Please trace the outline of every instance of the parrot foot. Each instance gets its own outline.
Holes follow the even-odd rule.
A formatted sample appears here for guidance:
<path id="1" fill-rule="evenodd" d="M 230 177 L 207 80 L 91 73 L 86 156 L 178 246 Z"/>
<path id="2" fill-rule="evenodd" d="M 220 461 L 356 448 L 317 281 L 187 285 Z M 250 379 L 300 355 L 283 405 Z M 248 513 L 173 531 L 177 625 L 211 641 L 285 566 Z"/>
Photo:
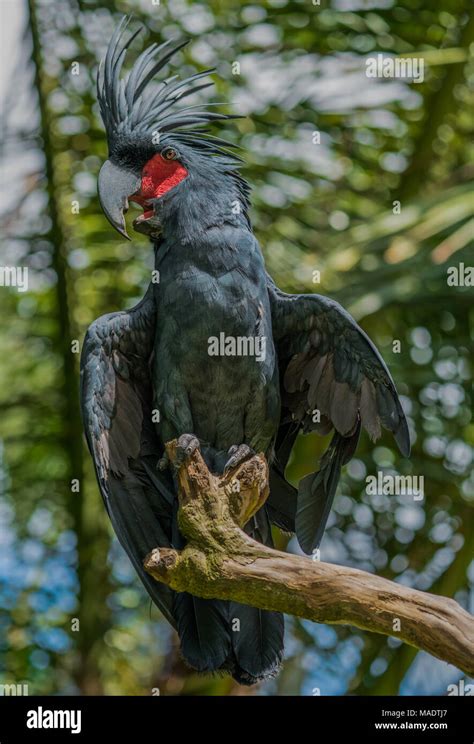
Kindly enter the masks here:
<path id="1" fill-rule="evenodd" d="M 174 462 L 175 469 L 178 469 L 196 450 L 200 448 L 200 443 L 198 438 L 193 434 L 183 434 L 178 438 L 176 450 L 176 456 Z"/>
<path id="2" fill-rule="evenodd" d="M 240 445 L 234 445 L 229 448 L 228 452 L 229 458 L 226 463 L 224 469 L 224 474 L 233 469 L 248 459 L 256 454 L 254 450 L 244 443 Z"/>

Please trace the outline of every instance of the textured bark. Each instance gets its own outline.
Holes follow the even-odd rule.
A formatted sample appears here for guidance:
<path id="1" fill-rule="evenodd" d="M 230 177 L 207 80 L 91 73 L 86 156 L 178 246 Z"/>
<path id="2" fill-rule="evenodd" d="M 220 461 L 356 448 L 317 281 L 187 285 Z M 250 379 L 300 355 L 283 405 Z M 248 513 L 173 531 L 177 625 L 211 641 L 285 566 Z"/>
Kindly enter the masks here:
<path id="1" fill-rule="evenodd" d="M 454 665 L 469 675 L 474 674 L 474 619 L 452 599 L 414 590 L 375 575 L 355 569 L 321 562 L 273 550 L 253 540 L 241 528 L 262 505 L 268 494 L 268 466 L 262 454 L 252 457 L 226 476 L 215 476 L 209 472 L 199 452 L 195 452 L 178 470 L 180 508 L 178 516 L 180 529 L 189 542 L 182 551 L 159 547 L 148 555 L 144 563 L 146 570 L 155 578 L 177 591 L 187 591 L 201 597 L 232 600 L 270 610 L 275 610 L 323 623 L 353 625 L 359 628 L 392 636 Z M 177 442 L 173 441 L 166 446 L 170 460 L 175 462 Z"/>

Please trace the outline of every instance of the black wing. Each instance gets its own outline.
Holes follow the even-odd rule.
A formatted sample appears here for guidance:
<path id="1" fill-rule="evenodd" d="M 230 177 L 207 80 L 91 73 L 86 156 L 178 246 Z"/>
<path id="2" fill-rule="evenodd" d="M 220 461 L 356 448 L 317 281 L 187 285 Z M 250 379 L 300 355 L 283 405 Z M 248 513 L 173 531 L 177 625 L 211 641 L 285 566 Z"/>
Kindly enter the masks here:
<path id="1" fill-rule="evenodd" d="M 84 342 L 81 359 L 81 403 L 85 432 L 104 502 L 118 539 L 128 554 L 149 594 L 171 624 L 175 625 L 172 613 L 172 594 L 168 587 L 157 582 L 144 571 L 142 562 L 148 552 L 156 546 L 170 546 L 173 496 L 173 484 L 169 473 L 156 470 L 157 462 L 162 453 L 152 422 L 152 398 L 149 365 L 154 341 L 155 309 L 151 287 L 142 302 L 131 310 L 102 316 L 89 327 Z"/>
<path id="2" fill-rule="evenodd" d="M 300 429 L 304 432 L 316 431 L 323 435 L 334 429 L 333 438 L 321 461 L 320 470 L 303 478 L 299 484 L 297 500 L 286 501 L 284 507 L 287 513 L 295 513 L 296 534 L 303 550 L 309 553 L 318 546 L 324 531 L 342 466 L 350 460 L 356 448 L 361 427 L 365 428 L 374 442 L 380 437 L 382 426 L 392 432 L 402 454 L 408 457 L 410 450 L 409 430 L 393 380 L 382 358 L 369 338 L 348 313 L 336 302 L 319 295 L 291 295 L 281 292 L 268 276 L 268 288 L 271 305 L 273 333 L 281 372 L 282 418 L 275 448 L 274 478 L 282 478 L 291 448 Z M 280 522 L 289 520 L 281 514 L 283 497 L 277 502 L 270 500 L 269 506 L 278 513 Z"/>

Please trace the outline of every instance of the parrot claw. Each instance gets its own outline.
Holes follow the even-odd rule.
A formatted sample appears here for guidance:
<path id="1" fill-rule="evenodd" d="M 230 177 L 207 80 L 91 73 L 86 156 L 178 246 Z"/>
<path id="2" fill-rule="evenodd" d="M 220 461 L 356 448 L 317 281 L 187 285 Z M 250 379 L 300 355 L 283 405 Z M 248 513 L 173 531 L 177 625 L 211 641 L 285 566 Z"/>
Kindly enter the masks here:
<path id="1" fill-rule="evenodd" d="M 177 444 L 175 462 L 174 461 L 175 468 L 179 468 L 184 462 L 188 458 L 198 449 L 200 448 L 200 443 L 198 438 L 192 434 L 184 434 L 179 437 Z"/>
<path id="2" fill-rule="evenodd" d="M 252 448 L 245 444 L 235 445 L 229 448 L 228 453 L 229 457 L 224 468 L 224 474 L 225 474 L 239 465 L 243 462 L 256 454 Z"/>

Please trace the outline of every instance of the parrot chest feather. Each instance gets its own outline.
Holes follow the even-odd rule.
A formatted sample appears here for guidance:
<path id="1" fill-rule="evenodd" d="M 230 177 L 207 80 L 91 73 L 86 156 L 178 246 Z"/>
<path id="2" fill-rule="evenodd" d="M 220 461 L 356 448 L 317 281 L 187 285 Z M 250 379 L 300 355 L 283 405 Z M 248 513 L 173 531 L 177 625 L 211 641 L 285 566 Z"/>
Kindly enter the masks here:
<path id="1" fill-rule="evenodd" d="M 233 244 L 221 246 L 218 251 L 213 244 L 168 251 L 159 267 L 160 282 L 155 291 L 157 314 L 155 345 L 154 387 L 157 404 L 169 408 L 171 401 L 187 409 L 194 433 L 222 448 L 246 441 L 245 422 L 249 406 L 261 403 L 263 416 L 269 393 L 274 398 L 276 361 L 272 335 L 271 316 L 261 253 L 240 251 Z M 179 426 L 186 426 L 183 420 Z"/>

